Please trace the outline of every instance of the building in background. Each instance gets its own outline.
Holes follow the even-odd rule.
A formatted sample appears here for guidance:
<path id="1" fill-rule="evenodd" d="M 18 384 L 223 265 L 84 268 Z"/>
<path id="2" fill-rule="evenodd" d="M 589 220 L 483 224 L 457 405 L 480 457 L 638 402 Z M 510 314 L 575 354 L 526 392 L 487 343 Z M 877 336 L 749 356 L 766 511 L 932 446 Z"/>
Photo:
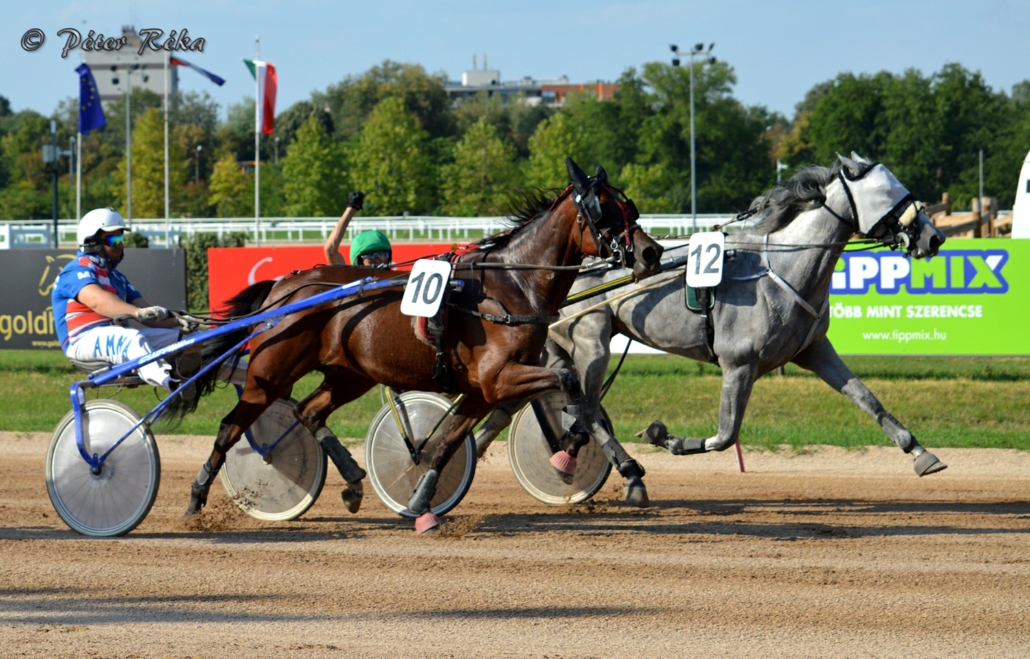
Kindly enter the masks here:
<path id="1" fill-rule="evenodd" d="M 105 110 L 112 101 L 124 99 L 127 85 L 131 84 L 132 89 L 147 88 L 162 97 L 165 92 L 165 74 L 170 76 L 168 90 L 170 94 L 176 93 L 178 84 L 177 67 L 166 65 L 170 52 L 162 50 L 157 51 L 147 48 L 142 55 L 138 54 L 142 41 L 133 26 L 123 26 L 121 35 L 129 41 L 119 51 L 84 51 L 84 60 L 91 68 Z"/>
<path id="2" fill-rule="evenodd" d="M 528 76 L 516 81 L 502 81 L 499 69 L 487 69 L 485 54 L 483 69 L 477 68 L 476 57 L 473 58 L 473 69 L 462 72 L 461 81 L 448 81 L 445 85 L 445 89 L 454 104 L 465 98 L 484 92 L 491 97 L 499 97 L 503 104 L 518 102 L 534 105 L 541 104 L 551 107 L 561 107 L 568 93 L 573 91 L 594 94 L 600 100 L 610 100 L 619 88 L 618 84 L 600 81 L 581 83 L 570 83 L 567 75 L 556 79 L 538 80 Z"/>

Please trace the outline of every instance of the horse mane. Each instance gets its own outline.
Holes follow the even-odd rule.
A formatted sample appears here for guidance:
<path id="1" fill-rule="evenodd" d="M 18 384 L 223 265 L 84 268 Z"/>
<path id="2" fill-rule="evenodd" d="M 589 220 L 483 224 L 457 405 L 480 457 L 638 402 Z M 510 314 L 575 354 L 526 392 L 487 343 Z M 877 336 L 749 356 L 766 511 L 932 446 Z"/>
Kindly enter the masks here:
<path id="1" fill-rule="evenodd" d="M 816 201 L 820 202 L 825 201 L 825 188 L 841 170 L 841 164 L 834 167 L 810 166 L 799 170 L 795 175 L 755 198 L 749 209 L 761 219 L 747 232 L 761 235 L 773 233 L 788 225 L 802 212 L 809 209 L 812 202 Z"/>
<path id="2" fill-rule="evenodd" d="M 563 193 L 562 189 L 535 187 L 509 193 L 506 203 L 504 216 L 502 221 L 511 228 L 507 230 L 484 238 L 472 244 L 482 247 L 492 249 L 506 246 L 518 231 L 549 210 Z"/>

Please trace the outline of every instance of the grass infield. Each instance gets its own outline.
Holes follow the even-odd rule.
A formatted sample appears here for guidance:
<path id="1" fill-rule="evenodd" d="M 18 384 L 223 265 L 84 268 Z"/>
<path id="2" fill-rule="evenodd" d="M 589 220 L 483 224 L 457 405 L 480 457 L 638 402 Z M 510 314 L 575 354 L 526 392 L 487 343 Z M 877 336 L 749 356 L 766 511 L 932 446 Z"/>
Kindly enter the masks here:
<path id="1" fill-rule="evenodd" d="M 892 414 L 927 447 L 1003 448 L 1030 449 L 1030 358 L 860 357 L 845 360 Z M 767 375 L 756 383 L 743 424 L 741 440 L 744 445 L 767 447 L 824 444 L 848 447 L 891 444 L 874 420 L 811 374 L 789 364 L 785 376 Z M 671 356 L 630 355 L 604 402 L 621 441 L 637 441 L 633 434 L 660 418 L 674 435 L 708 437 L 717 433 L 721 373 L 718 367 Z M 0 351 L 0 431 L 52 431 L 70 409 L 68 385 L 83 376 L 57 351 Z M 202 401 L 198 411 L 174 428 L 156 426 L 157 433 L 215 435 L 220 420 L 235 402 L 235 391 L 225 387 Z M 380 404 L 379 392 L 375 389 L 333 414 L 328 425 L 341 437 L 362 439 Z M 139 412 L 149 410 L 159 399 L 151 387 L 124 390 L 102 389 L 105 397 L 116 397 Z M 294 398 L 302 398 L 321 381 L 317 374 L 305 377 L 294 388 Z"/>

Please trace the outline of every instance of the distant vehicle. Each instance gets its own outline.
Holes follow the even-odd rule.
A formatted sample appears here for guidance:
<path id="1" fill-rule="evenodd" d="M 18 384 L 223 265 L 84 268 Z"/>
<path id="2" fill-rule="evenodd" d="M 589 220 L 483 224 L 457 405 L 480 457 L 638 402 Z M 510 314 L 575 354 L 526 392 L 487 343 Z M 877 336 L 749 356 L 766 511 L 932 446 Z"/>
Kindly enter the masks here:
<path id="1" fill-rule="evenodd" d="M 1030 154 L 1029 152 L 1023 163 L 1019 177 L 1013 211 L 1012 238 L 1030 238 Z"/>

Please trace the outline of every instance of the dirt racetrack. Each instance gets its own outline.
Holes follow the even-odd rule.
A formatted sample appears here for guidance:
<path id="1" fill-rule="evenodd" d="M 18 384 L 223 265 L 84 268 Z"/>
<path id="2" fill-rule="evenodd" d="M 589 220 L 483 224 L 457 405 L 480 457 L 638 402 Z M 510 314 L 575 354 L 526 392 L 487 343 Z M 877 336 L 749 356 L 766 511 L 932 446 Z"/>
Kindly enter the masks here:
<path id="1" fill-rule="evenodd" d="M 331 472 L 321 499 L 300 521 L 276 524 L 255 522 L 237 513 L 217 484 L 201 522 L 188 527 L 178 519 L 187 502 L 189 485 L 210 446 L 210 438 L 158 437 L 163 466 L 160 494 L 148 518 L 126 538 L 90 541 L 68 530 L 50 506 L 43 478 L 47 435 L 0 432 L 0 655 L 7 657 L 565 657 L 789 656 L 794 657 L 1030 657 L 1030 455 L 1010 450 L 936 450 L 950 469 L 920 480 L 901 451 L 886 447 L 853 452 L 825 447 L 798 453 L 746 452 L 748 474 L 738 474 L 733 453 L 678 458 L 636 445 L 654 505 L 646 511 L 621 506 L 613 478 L 590 505 L 549 509 L 522 492 L 508 468 L 502 443 L 480 465 L 472 490 L 436 536 L 416 537 L 411 523 L 388 512 L 369 491 L 360 514 L 349 516 L 339 499 L 341 479 Z"/>

